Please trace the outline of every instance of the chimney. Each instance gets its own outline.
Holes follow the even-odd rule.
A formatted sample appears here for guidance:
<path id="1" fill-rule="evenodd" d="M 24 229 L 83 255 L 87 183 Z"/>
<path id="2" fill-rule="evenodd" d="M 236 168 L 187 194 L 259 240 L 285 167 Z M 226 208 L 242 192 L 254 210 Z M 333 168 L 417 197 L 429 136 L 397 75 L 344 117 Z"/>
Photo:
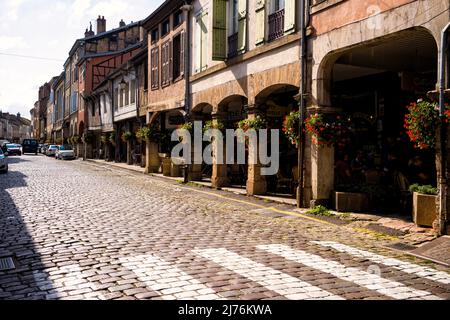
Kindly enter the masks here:
<path id="1" fill-rule="evenodd" d="M 103 17 L 99 16 L 97 20 L 97 34 L 104 33 L 102 32 L 106 32 L 106 21 L 104 15 Z"/>
<path id="2" fill-rule="evenodd" d="M 90 23 L 90 26 L 89 31 L 87 28 L 85 34 L 85 38 L 90 37 L 95 35 L 95 34 L 92 29 L 92 23 Z"/>
<path id="3" fill-rule="evenodd" d="M 119 24 L 119 27 L 125 27 L 126 25 L 126 23 L 122 20 L 124 19 L 122 19 Z"/>
<path id="4" fill-rule="evenodd" d="M 19 113 L 17 113 L 17 118 L 20 119 L 21 119 L 21 114 Z"/>

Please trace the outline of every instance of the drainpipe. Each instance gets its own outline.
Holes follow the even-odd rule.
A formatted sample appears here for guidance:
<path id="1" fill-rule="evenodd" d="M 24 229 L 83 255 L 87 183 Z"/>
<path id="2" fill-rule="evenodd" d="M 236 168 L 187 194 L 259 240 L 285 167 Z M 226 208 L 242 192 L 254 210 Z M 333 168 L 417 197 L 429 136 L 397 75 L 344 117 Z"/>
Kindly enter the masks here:
<path id="1" fill-rule="evenodd" d="M 306 110 L 305 96 L 306 92 L 306 66 L 307 62 L 306 31 L 306 22 L 309 23 L 309 10 L 306 6 L 309 8 L 309 0 L 300 0 L 300 31 L 301 35 L 300 44 L 300 76 L 299 109 L 300 113 L 299 126 L 299 140 L 300 140 L 298 148 L 298 179 L 299 177 L 297 193 L 297 207 L 300 208 L 304 207 L 304 174 L 305 152 L 305 146 L 306 138 L 303 130 Z M 308 10 L 308 18 L 305 22 L 306 10 Z"/>
<path id="2" fill-rule="evenodd" d="M 450 23 L 448 23 L 442 31 L 441 36 L 440 61 L 439 72 L 439 100 L 440 128 L 440 148 L 441 152 L 440 167 L 439 192 L 439 234 L 442 235 L 446 233 L 446 226 L 447 204 L 446 198 L 447 194 L 446 152 L 446 125 L 444 112 L 445 112 L 444 94 L 445 86 L 445 76 L 447 41 L 448 31 L 450 28 Z"/>
<path id="3" fill-rule="evenodd" d="M 191 60 L 190 58 L 191 54 L 190 50 L 191 36 L 191 29 L 190 12 L 193 8 L 190 1 L 186 1 L 184 5 L 180 8 L 185 12 L 185 20 L 186 26 L 184 46 L 185 45 L 184 52 L 185 50 L 184 59 L 185 59 L 184 64 L 185 68 L 184 72 L 185 82 L 185 107 L 184 107 L 186 115 L 185 117 L 189 117 L 191 92 L 190 91 L 190 82 Z M 184 183 L 188 183 L 189 181 L 190 164 L 184 164 Z"/>

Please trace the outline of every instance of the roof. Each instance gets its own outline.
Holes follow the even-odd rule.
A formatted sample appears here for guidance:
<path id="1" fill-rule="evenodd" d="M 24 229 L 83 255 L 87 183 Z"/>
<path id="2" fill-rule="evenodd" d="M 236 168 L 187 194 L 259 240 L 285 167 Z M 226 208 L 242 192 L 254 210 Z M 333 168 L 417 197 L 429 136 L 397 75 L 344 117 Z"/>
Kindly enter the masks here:
<path id="1" fill-rule="evenodd" d="M 134 22 L 122 27 L 117 28 L 106 31 L 93 36 L 77 39 L 69 52 L 69 57 L 73 55 L 80 44 L 84 43 L 84 42 L 103 38 L 115 33 L 135 27 L 140 25 L 142 21 L 137 21 L 139 22 Z M 65 65 L 67 63 L 67 59 L 66 61 Z"/>
<path id="2" fill-rule="evenodd" d="M 114 56 L 133 50 L 138 48 L 142 46 L 143 44 L 143 42 L 142 41 L 127 47 L 121 50 L 117 51 L 110 51 L 101 53 L 89 54 L 83 56 L 78 62 L 78 64 L 80 64 L 85 60 L 90 58 L 94 58 L 106 56 Z"/>
<path id="3" fill-rule="evenodd" d="M 191 0 L 166 0 L 149 16 L 145 19 L 141 21 L 141 26 L 142 26 L 148 30 L 149 29 L 153 28 L 156 24 L 160 23 L 161 20 L 166 18 L 169 14 L 175 10 L 179 9 L 182 5 L 187 3 L 191 3 Z"/>

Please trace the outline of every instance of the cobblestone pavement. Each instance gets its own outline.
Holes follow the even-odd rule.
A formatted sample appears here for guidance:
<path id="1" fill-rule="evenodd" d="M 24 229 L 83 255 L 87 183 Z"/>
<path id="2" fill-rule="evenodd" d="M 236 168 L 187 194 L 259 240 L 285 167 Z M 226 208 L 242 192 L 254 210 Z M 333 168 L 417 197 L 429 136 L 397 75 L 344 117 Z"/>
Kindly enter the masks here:
<path id="1" fill-rule="evenodd" d="M 0 257 L 13 257 L 16 269 L 0 272 L 0 299 L 243 299 L 450 299 L 450 269 L 386 248 L 393 240 L 378 234 L 305 218 L 299 214 L 284 215 L 293 209 L 241 196 L 191 187 L 122 170 L 118 170 L 81 161 L 63 162 L 41 156 L 10 157 L 10 173 L 0 176 Z"/>

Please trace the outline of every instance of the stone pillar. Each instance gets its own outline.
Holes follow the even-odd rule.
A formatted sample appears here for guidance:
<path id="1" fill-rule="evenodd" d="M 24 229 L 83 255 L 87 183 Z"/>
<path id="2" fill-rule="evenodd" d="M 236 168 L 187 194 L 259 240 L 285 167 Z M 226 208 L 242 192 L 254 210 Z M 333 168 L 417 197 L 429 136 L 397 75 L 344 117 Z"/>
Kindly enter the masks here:
<path id="1" fill-rule="evenodd" d="M 131 165 L 133 164 L 133 160 L 131 156 L 132 149 L 132 145 L 131 140 L 128 140 L 126 143 L 126 150 L 127 156 L 126 154 L 127 161 L 127 165 Z"/>
<path id="2" fill-rule="evenodd" d="M 246 189 L 248 195 L 263 195 L 267 193 L 267 184 L 264 176 L 261 175 L 261 164 L 259 163 L 258 154 L 252 154 L 250 151 L 247 159 L 248 163 L 248 177 Z M 248 108 L 248 115 L 247 119 L 252 120 L 258 116 L 259 112 L 256 105 Z M 254 159 L 255 156 L 258 159 Z"/>
<path id="3" fill-rule="evenodd" d="M 213 188 L 219 188 L 229 186 L 230 182 L 228 176 L 228 170 L 226 162 L 226 142 L 224 137 L 222 144 L 222 150 L 219 150 L 219 144 L 213 141 L 213 165 L 212 176 L 211 180 Z M 225 118 L 226 114 L 222 112 L 220 113 L 213 113 L 212 116 L 213 125 L 217 126 L 220 120 Z M 222 151 L 222 163 L 218 163 L 218 152 Z"/>
<path id="4" fill-rule="evenodd" d="M 311 207 L 318 205 L 322 205 L 329 206 L 333 190 L 334 190 L 334 176 L 335 154 L 334 146 L 317 145 L 311 142 L 310 152 L 311 170 L 311 184 L 312 194 Z M 338 110 L 334 108 L 326 107 L 313 107 L 308 109 L 308 113 L 336 113 Z"/>
<path id="5" fill-rule="evenodd" d="M 155 142 L 147 141 L 146 144 L 146 162 L 145 173 L 149 174 L 150 173 L 156 173 L 158 172 L 161 165 L 159 156 L 158 151 L 158 144 Z"/>

